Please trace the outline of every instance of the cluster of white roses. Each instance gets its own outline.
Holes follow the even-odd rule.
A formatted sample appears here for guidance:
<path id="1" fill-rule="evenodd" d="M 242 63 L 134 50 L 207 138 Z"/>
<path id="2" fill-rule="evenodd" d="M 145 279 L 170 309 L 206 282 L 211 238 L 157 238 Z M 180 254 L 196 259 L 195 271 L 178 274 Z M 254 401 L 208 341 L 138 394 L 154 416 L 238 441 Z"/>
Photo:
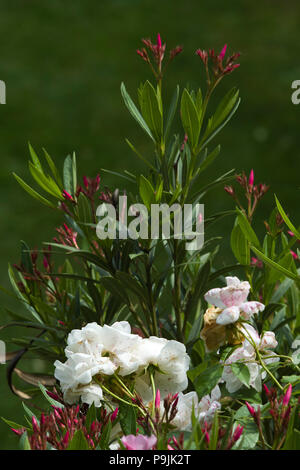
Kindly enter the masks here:
<path id="1" fill-rule="evenodd" d="M 250 284 L 246 281 L 241 281 L 236 277 L 226 277 L 227 286 L 223 288 L 216 288 L 212 289 L 205 294 L 206 301 L 219 309 L 214 323 L 225 326 L 232 324 L 238 325 L 237 329 L 242 334 L 243 340 L 238 348 L 226 359 L 222 379 L 226 384 L 227 390 L 232 393 L 238 390 L 243 384 L 232 371 L 230 364 L 237 362 L 244 362 L 248 368 L 250 376 L 250 380 L 249 385 L 259 391 L 261 390 L 261 379 L 264 378 L 266 373 L 262 370 L 262 366 L 256 362 L 257 357 L 256 349 L 261 353 L 265 364 L 280 360 L 275 353 L 269 349 L 276 349 L 277 343 L 274 332 L 270 331 L 265 332 L 261 338 L 255 328 L 248 323 L 242 322 L 251 320 L 252 315 L 263 311 L 265 307 L 262 303 L 255 301 L 246 301 L 250 291 Z"/>
<path id="2" fill-rule="evenodd" d="M 204 397 L 199 403 L 195 392 L 183 394 L 188 385 L 187 371 L 190 363 L 190 359 L 183 344 L 179 342 L 156 337 L 143 338 L 136 334 L 132 334 L 129 322 L 121 321 L 110 326 L 106 325 L 101 326 L 96 323 L 89 323 L 81 329 L 74 330 L 68 335 L 65 351 L 67 359 L 65 363 L 55 361 L 55 377 L 59 380 L 65 401 L 70 404 L 81 401 L 90 405 L 94 403 L 97 408 L 102 405 L 104 395 L 103 391 L 106 379 L 116 374 L 123 379 L 129 376 L 134 380 L 135 389 L 145 403 L 150 403 L 153 399 L 149 370 L 150 366 L 154 372 L 155 387 L 160 390 L 161 399 L 165 398 L 169 393 L 174 394 L 178 393 L 178 412 L 173 424 L 180 430 L 188 429 L 191 422 L 191 416 L 193 407 L 199 420 L 203 420 L 205 416 L 209 419 L 220 405 L 216 400 L 221 395 L 215 391 L 212 398 L 208 396 Z"/>

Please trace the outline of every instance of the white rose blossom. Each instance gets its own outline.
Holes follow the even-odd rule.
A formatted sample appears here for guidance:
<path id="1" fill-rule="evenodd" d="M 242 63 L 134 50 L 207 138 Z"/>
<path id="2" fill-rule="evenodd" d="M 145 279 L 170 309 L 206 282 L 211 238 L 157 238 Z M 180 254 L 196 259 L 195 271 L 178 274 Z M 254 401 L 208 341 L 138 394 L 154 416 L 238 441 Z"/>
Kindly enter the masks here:
<path id="1" fill-rule="evenodd" d="M 154 373 L 155 385 L 160 391 L 162 399 L 170 393 L 175 394 L 184 390 L 188 387 L 187 371 L 189 367 L 190 359 L 183 344 L 173 340 L 168 340 L 161 338 L 151 337 L 143 340 L 142 347 L 146 346 L 141 353 L 145 362 L 144 373 L 139 376 L 136 381 L 136 390 L 145 401 L 149 401 L 153 398 L 152 393 L 149 374 L 147 369 L 151 364 L 157 368 Z"/>
<path id="2" fill-rule="evenodd" d="M 226 382 L 226 387 L 229 393 L 233 393 L 240 389 L 243 384 L 234 373 L 230 365 L 236 362 L 244 362 L 248 368 L 250 376 L 249 385 L 258 391 L 261 391 L 261 380 L 265 378 L 266 372 L 262 370 L 262 366 L 256 362 L 256 353 L 255 348 L 252 343 L 254 343 L 258 350 L 263 353 L 262 358 L 265 364 L 275 362 L 279 360 L 278 356 L 267 348 L 276 348 L 277 344 L 274 332 L 269 331 L 265 332 L 261 338 L 258 333 L 251 325 L 244 323 L 240 330 L 245 334 L 245 338 L 241 346 L 234 350 L 234 351 L 226 360 L 222 376 L 222 380 Z M 264 355 L 268 356 L 264 360 Z"/>
<path id="3" fill-rule="evenodd" d="M 255 301 L 246 301 L 250 291 L 250 284 L 246 281 L 241 281 L 236 277 L 225 277 L 227 286 L 223 288 L 215 288 L 208 291 L 204 296 L 205 300 L 210 304 L 222 310 L 222 311 L 218 316 L 216 323 L 220 325 L 225 325 L 235 323 L 240 317 L 245 320 L 249 320 L 253 314 L 263 311 L 265 307 L 262 303 Z"/>

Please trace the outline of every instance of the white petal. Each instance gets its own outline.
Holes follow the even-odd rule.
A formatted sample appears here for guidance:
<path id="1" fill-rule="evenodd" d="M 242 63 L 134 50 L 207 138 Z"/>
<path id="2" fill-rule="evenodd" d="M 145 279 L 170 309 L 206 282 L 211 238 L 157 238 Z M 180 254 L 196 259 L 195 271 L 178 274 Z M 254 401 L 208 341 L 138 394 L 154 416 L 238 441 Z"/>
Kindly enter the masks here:
<path id="1" fill-rule="evenodd" d="M 261 303 L 256 301 L 248 301 L 250 302 L 245 302 L 240 305 L 241 312 L 241 316 L 246 320 L 249 320 L 253 314 L 257 313 L 262 312 L 265 308 L 264 304 Z"/>
<path id="2" fill-rule="evenodd" d="M 216 320 L 216 323 L 221 325 L 225 325 L 229 324 L 234 323 L 238 320 L 240 315 L 240 311 L 239 307 L 232 306 L 223 310 L 218 316 Z"/>
<path id="3" fill-rule="evenodd" d="M 274 332 L 270 331 L 266 331 L 260 341 L 259 349 L 264 350 L 262 349 L 271 348 L 276 348 L 278 344 Z"/>

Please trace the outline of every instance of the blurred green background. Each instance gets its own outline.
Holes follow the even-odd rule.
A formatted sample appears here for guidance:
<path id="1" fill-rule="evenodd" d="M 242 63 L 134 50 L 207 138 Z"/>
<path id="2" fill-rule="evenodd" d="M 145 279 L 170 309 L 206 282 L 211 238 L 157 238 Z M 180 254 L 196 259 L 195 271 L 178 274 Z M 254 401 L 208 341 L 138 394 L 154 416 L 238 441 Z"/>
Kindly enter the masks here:
<path id="1" fill-rule="evenodd" d="M 285 209 L 297 224 L 299 201 L 299 129 L 300 107 L 291 103 L 291 82 L 300 78 L 299 39 L 299 0 L 262 0 L 255 2 L 248 0 L 161 0 L 157 2 L 150 0 L 2 0 L 0 18 L 0 79 L 5 81 L 7 88 L 7 104 L 0 106 L 0 218 L 1 224 L 0 265 L 0 284 L 8 288 L 7 264 L 19 261 L 20 240 L 25 240 L 32 248 L 54 237 L 54 227 L 61 222 L 58 215 L 42 207 L 22 191 L 12 176 L 13 170 L 27 181 L 31 181 L 27 165 L 29 140 L 38 152 L 44 146 L 61 168 L 64 157 L 74 150 L 77 154 L 79 173 L 93 176 L 103 168 L 138 172 L 145 170 L 124 141 L 127 136 L 144 154 L 151 156 L 151 145 L 126 110 L 120 97 L 120 84 L 122 80 L 133 97 L 140 82 L 149 77 L 148 67 L 135 53 L 142 37 L 155 37 L 159 31 L 169 47 L 184 44 L 184 53 L 174 62 L 167 75 L 168 88 L 173 89 L 176 84 L 196 86 L 204 73 L 199 58 L 195 56 L 195 49 L 213 47 L 218 51 L 228 42 L 230 52 L 241 51 L 241 67 L 225 79 L 217 93 L 217 98 L 234 85 L 240 88 L 242 102 L 237 114 L 218 139 L 222 146 L 221 154 L 211 170 L 203 174 L 203 182 L 208 181 L 232 168 L 248 172 L 254 167 L 256 181 L 270 184 L 271 188 L 260 207 L 256 222 L 258 230 L 263 230 L 263 222 L 273 207 L 273 193 L 277 194 Z M 21 401 L 12 395 L 5 382 L 5 366 L 0 365 L 0 416 L 23 422 Z M 232 199 L 220 188 L 209 196 L 205 202 L 208 213 L 233 207 Z M 5 424 L 0 422 L 0 449 L 17 448 L 17 439 Z M 224 220 L 215 228 L 216 234 L 224 236 L 226 244 L 233 219 Z M 1 292 L 1 325 L 5 320 L 5 307 L 17 310 L 18 306 Z M 123 188 L 123 181 L 102 173 L 102 185 Z M 36 362 L 30 369 L 38 369 Z"/>

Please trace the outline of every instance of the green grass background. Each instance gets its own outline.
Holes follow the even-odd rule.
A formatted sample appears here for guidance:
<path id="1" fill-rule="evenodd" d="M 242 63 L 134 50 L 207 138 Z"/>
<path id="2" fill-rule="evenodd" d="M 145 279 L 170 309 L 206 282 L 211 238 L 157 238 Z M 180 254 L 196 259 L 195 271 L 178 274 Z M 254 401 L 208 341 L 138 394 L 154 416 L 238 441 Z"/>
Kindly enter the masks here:
<path id="1" fill-rule="evenodd" d="M 254 167 L 256 180 L 271 184 L 271 189 L 260 208 L 256 222 L 258 231 L 263 230 L 263 222 L 274 205 L 273 192 L 277 195 L 294 222 L 299 224 L 299 129 L 300 107 L 291 103 L 291 82 L 300 78 L 299 39 L 299 0 L 262 0 L 255 2 L 248 0 L 161 0 L 156 2 L 149 0 L 2 0 L 0 8 L 0 79 L 7 83 L 7 104 L 0 106 L 0 214 L 1 232 L 0 255 L 0 283 L 8 288 L 7 263 L 18 262 L 21 238 L 34 248 L 54 236 L 54 227 L 60 223 L 58 215 L 42 207 L 23 192 L 11 175 L 13 170 L 29 182 L 27 141 L 38 151 L 44 146 L 61 168 L 64 157 L 72 151 L 76 151 L 80 174 L 94 175 L 103 168 L 115 170 L 145 171 L 124 141 L 127 136 L 147 156 L 151 157 L 151 147 L 146 137 L 127 112 L 120 98 L 120 84 L 123 80 L 133 97 L 140 81 L 150 77 L 147 66 L 135 53 L 142 37 L 155 37 L 159 31 L 170 48 L 183 43 L 184 52 L 169 69 L 167 76 L 168 87 L 174 88 L 175 84 L 197 86 L 203 75 L 200 59 L 195 56 L 195 49 L 213 47 L 218 51 L 228 42 L 230 52 L 241 51 L 241 67 L 223 81 L 216 98 L 235 84 L 240 88 L 242 102 L 237 114 L 218 139 L 222 146 L 221 154 L 211 170 L 203 174 L 204 183 L 232 168 L 248 172 Z M 5 367 L 0 364 L 0 415 L 18 421 L 23 421 L 22 403 L 10 393 L 5 381 Z M 205 202 L 208 212 L 234 207 L 230 198 L 220 189 L 209 196 Z M 17 440 L 5 424 L 0 423 L 0 450 L 17 448 Z M 5 320 L 5 308 L 20 308 L 1 292 L 1 325 Z M 228 237 L 233 219 L 227 219 L 216 228 L 216 234 Z M 102 173 L 103 185 L 123 188 L 123 181 Z M 34 362 L 29 369 L 38 369 L 39 364 Z"/>

